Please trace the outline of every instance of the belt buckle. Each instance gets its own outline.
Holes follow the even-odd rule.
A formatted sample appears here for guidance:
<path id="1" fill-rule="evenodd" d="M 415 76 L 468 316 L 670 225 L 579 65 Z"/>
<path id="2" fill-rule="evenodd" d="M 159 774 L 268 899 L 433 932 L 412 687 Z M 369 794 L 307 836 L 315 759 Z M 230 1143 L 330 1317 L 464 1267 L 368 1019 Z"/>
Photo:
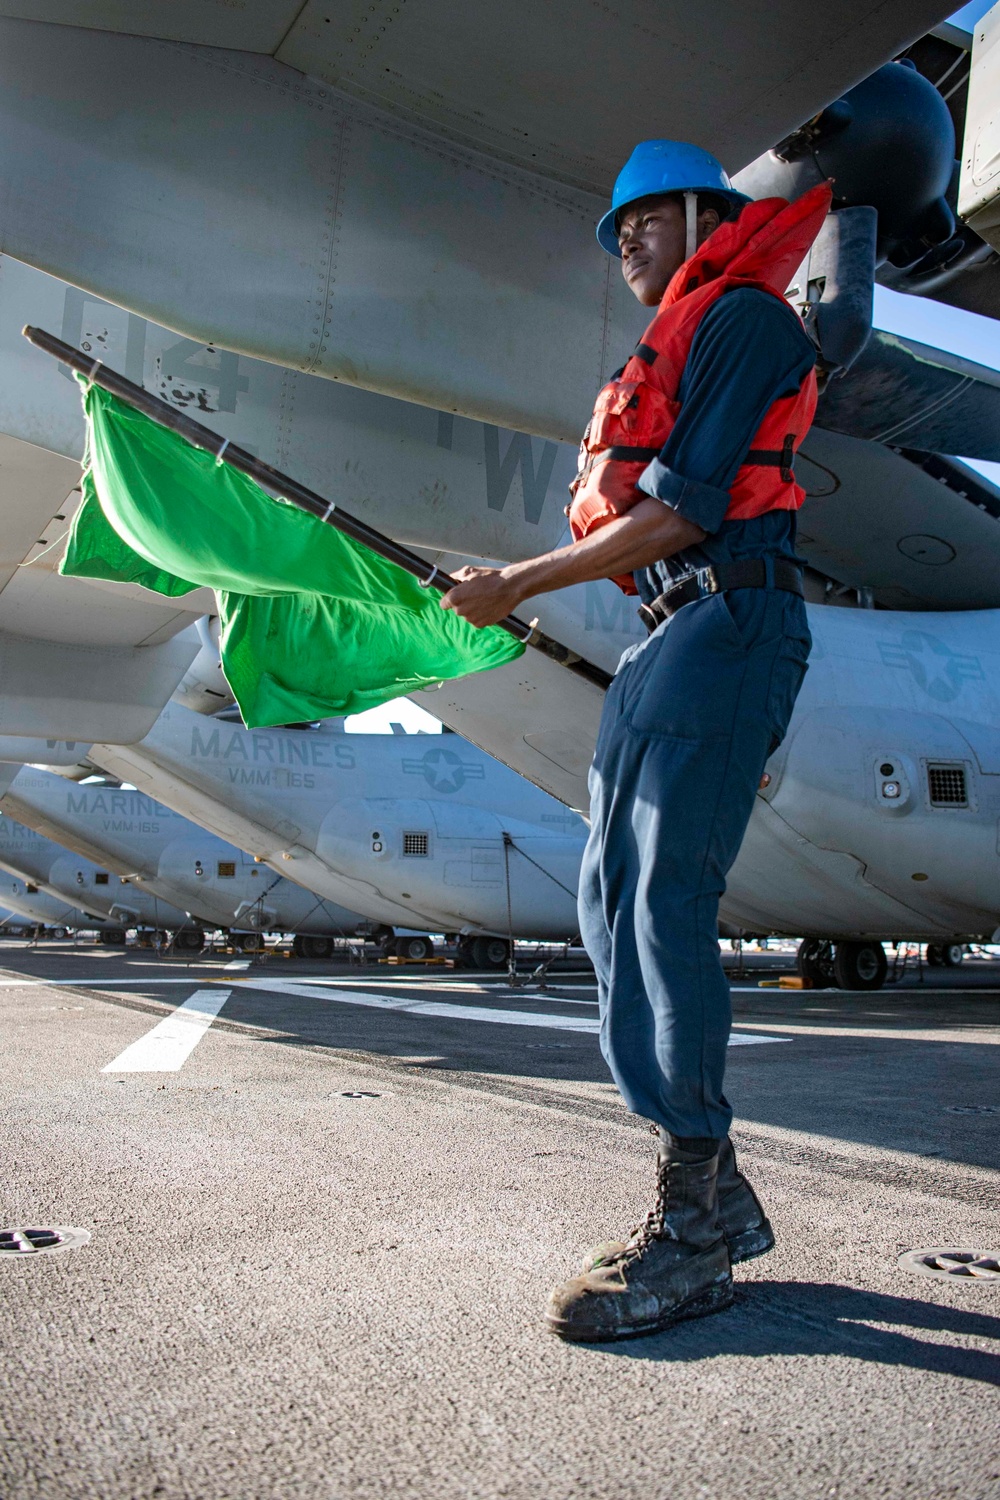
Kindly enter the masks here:
<path id="1" fill-rule="evenodd" d="M 710 565 L 699 571 L 699 579 L 703 588 L 707 594 L 711 595 L 719 592 L 719 581 L 715 571 L 714 567 Z"/>

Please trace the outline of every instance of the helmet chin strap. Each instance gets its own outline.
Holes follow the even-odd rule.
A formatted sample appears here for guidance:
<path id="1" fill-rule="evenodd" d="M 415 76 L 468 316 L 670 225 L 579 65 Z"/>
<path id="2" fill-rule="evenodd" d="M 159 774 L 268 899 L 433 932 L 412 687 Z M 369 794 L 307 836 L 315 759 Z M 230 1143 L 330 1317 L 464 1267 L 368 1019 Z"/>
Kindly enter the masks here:
<path id="1" fill-rule="evenodd" d="M 690 259 L 697 248 L 697 194 L 692 191 L 684 191 L 686 237 L 685 260 Z"/>

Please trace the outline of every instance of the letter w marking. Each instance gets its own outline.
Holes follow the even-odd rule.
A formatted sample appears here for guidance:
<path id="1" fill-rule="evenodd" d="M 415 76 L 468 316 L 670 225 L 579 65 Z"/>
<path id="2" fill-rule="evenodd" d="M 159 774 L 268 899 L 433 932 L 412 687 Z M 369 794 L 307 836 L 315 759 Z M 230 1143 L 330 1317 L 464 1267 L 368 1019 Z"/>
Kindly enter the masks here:
<path id="1" fill-rule="evenodd" d="M 544 441 L 537 473 L 535 469 L 531 438 L 524 433 L 513 433 L 502 460 L 500 454 L 500 428 L 483 423 L 485 456 L 487 503 L 490 509 L 503 512 L 516 471 L 520 467 L 525 521 L 531 524 L 538 524 L 551 478 L 557 452 L 557 445 L 549 441 Z"/>

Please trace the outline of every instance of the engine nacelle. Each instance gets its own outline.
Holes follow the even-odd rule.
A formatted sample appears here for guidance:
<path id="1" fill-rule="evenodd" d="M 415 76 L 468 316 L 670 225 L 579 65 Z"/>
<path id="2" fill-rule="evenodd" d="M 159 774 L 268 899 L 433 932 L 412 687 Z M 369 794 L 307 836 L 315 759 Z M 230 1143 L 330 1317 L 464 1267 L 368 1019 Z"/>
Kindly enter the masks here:
<path id="1" fill-rule="evenodd" d="M 899 932 L 992 933 L 1000 913 L 996 882 L 996 841 L 1000 799 L 1000 737 L 986 726 L 948 719 L 943 713 L 852 707 L 817 707 L 794 726 L 762 798 L 771 803 L 787 827 L 818 850 L 854 861 L 857 873 L 855 889 L 828 903 L 826 919 L 833 931 L 838 919 L 873 922 L 871 906 L 882 893 L 911 915 L 909 929 L 901 917 Z"/>
<path id="2" fill-rule="evenodd" d="M 899 266 L 912 264 L 932 247 L 949 240 L 955 234 L 955 217 L 948 200 L 955 171 L 956 136 L 948 107 L 936 88 L 907 61 L 885 65 L 734 177 L 734 185 L 754 198 L 780 196 L 793 200 L 820 181 L 831 178 L 837 207 L 868 205 L 878 213 L 877 258 Z"/>

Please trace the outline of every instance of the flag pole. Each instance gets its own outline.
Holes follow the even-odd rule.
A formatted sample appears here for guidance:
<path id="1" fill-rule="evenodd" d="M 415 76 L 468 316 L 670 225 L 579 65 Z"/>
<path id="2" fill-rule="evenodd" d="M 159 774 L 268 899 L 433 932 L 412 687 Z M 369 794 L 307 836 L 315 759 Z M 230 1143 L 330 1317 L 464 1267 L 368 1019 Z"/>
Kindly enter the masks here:
<path id="1" fill-rule="evenodd" d="M 22 329 L 24 337 L 32 344 L 192 445 L 215 455 L 255 481 L 268 492 L 287 501 L 366 546 L 419 580 L 422 585 L 446 591 L 457 584 L 456 580 L 409 549 L 397 543 L 297 481 L 229 441 L 108 367 L 44 330 L 28 325 Z M 511 614 L 498 622 L 499 626 L 523 643 L 596 686 L 606 690 L 612 676 L 529 623 Z"/>

